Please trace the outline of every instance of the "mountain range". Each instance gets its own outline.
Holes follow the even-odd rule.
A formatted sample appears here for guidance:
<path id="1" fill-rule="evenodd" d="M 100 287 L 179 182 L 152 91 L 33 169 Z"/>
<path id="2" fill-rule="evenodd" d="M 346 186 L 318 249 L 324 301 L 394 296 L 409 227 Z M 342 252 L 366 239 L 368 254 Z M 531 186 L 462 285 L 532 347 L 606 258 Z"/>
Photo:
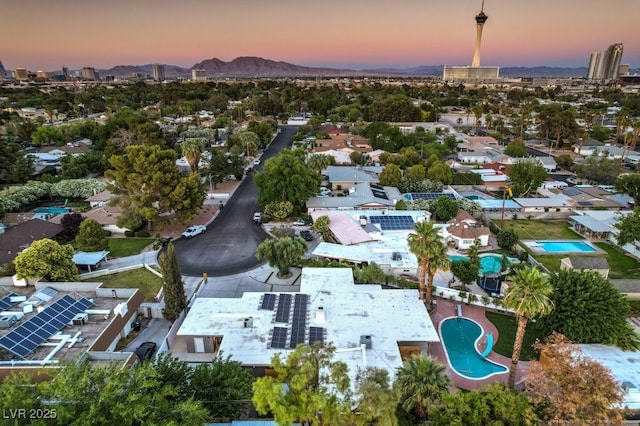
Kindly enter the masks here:
<path id="1" fill-rule="evenodd" d="M 191 70 L 198 69 L 204 70 L 206 77 L 306 77 L 345 77 L 368 76 L 413 76 L 420 77 L 432 76 L 441 77 L 443 72 L 443 65 L 425 66 L 403 69 L 397 68 L 363 69 L 359 70 L 302 66 L 280 61 L 275 61 L 258 57 L 239 57 L 227 62 L 215 58 L 204 60 L 195 64 L 189 68 L 180 67 L 175 65 L 164 65 L 165 77 L 169 79 L 180 78 L 191 78 Z M 583 77 L 587 75 L 587 67 L 558 67 L 538 66 L 536 67 L 505 67 L 500 69 L 500 76 L 505 77 L 554 77 L 558 78 Z M 136 74 L 152 74 L 152 64 L 134 66 L 130 65 L 119 65 L 109 69 L 99 70 L 101 76 L 130 77 Z"/>

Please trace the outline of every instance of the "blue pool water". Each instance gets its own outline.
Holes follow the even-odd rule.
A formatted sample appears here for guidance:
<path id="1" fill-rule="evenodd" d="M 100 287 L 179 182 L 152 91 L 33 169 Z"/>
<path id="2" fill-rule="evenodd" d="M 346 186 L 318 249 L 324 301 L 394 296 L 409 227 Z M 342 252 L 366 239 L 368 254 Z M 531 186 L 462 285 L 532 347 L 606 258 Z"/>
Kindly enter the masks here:
<path id="1" fill-rule="evenodd" d="M 71 211 L 72 210 L 71 208 L 61 207 L 41 207 L 34 210 L 34 213 L 56 215 L 67 213 Z"/>
<path id="2" fill-rule="evenodd" d="M 481 272 L 488 275 L 493 274 L 500 272 L 502 264 L 502 256 L 497 255 L 495 256 L 490 255 L 486 256 L 482 256 L 480 259 L 481 267 Z M 458 255 L 454 255 L 450 257 L 450 261 L 467 261 L 470 259 L 464 256 Z M 509 262 L 507 266 L 511 266 Z"/>
<path id="3" fill-rule="evenodd" d="M 590 244 L 586 242 L 582 241 L 538 241 L 537 245 L 545 251 L 551 253 L 574 252 L 593 253 L 598 251 Z"/>
<path id="4" fill-rule="evenodd" d="M 467 378 L 479 380 L 484 379 L 493 375 L 504 373 L 508 371 L 507 367 L 493 362 L 481 356 L 476 347 L 476 342 L 480 339 L 483 333 L 481 326 L 474 321 L 467 318 L 457 317 L 452 317 L 442 321 L 440 325 L 440 333 L 447 357 L 452 368 L 459 374 Z"/>

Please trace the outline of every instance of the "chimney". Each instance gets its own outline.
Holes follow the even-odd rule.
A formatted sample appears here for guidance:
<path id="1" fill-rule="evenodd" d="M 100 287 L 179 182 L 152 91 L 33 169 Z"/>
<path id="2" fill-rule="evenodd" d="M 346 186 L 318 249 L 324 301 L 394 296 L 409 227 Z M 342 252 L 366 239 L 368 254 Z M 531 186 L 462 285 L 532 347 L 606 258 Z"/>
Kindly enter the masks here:
<path id="1" fill-rule="evenodd" d="M 319 306 L 316 311 L 315 314 L 315 322 L 320 323 L 324 323 L 325 321 L 325 312 L 323 306 Z"/>

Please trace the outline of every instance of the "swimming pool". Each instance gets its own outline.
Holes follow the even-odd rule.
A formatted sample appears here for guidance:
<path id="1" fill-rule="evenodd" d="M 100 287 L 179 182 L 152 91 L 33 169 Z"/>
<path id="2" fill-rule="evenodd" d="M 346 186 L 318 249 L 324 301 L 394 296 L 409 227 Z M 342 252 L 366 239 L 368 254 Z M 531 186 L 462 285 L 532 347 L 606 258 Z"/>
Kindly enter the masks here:
<path id="1" fill-rule="evenodd" d="M 476 347 L 476 343 L 480 340 L 483 335 L 482 327 L 477 323 L 471 319 L 460 317 L 451 317 L 444 320 L 440 323 L 440 334 L 445 350 L 446 355 L 450 365 L 455 372 L 460 375 L 473 380 L 478 380 L 485 379 L 493 375 L 506 373 L 508 368 L 500 364 L 495 363 L 481 356 Z"/>
<path id="2" fill-rule="evenodd" d="M 41 207 L 34 210 L 34 213 L 46 214 L 53 215 L 57 215 L 67 213 L 71 211 L 72 210 L 71 208 L 61 207 Z"/>
<path id="3" fill-rule="evenodd" d="M 502 267 L 502 256 L 498 255 L 486 255 L 481 257 L 480 256 L 481 271 L 483 275 L 495 274 L 501 271 Z M 451 261 L 469 261 L 469 258 L 464 256 L 458 255 L 452 255 L 450 258 Z M 512 265 L 508 260 L 507 265 L 508 266 Z"/>
<path id="4" fill-rule="evenodd" d="M 535 252 L 558 253 L 597 253 L 598 249 L 589 242 L 578 240 L 574 241 L 568 240 L 570 241 L 528 241 L 524 243 Z"/>

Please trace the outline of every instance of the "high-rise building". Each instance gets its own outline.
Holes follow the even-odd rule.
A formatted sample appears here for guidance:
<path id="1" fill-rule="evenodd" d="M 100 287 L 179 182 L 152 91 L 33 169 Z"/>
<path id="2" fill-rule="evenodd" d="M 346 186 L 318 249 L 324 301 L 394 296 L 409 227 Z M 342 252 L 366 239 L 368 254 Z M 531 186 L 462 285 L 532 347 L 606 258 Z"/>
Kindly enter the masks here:
<path id="1" fill-rule="evenodd" d="M 66 80 L 67 79 L 69 78 L 69 72 L 68 67 L 64 66 L 62 66 L 62 74 Z"/>
<path id="2" fill-rule="evenodd" d="M 587 78 L 589 79 L 604 80 L 611 80 L 619 78 L 619 72 L 624 46 L 622 42 L 610 45 L 604 52 L 595 52 L 591 54 Z"/>
<path id="3" fill-rule="evenodd" d="M 206 70 L 202 69 L 192 69 L 192 80 L 195 81 L 201 81 L 206 80 Z"/>
<path id="4" fill-rule="evenodd" d="M 153 80 L 159 82 L 161 82 L 165 80 L 165 72 L 164 65 L 158 64 L 153 64 L 152 66 L 152 70 Z"/>
<path id="5" fill-rule="evenodd" d="M 480 67 L 480 59 L 481 43 L 483 27 L 488 18 L 488 17 L 483 11 L 484 4 L 484 0 L 483 0 L 480 13 L 475 17 L 476 25 L 476 41 L 473 59 L 471 67 Z"/>
<path id="6" fill-rule="evenodd" d="M 83 67 L 80 72 L 80 77 L 84 80 L 98 80 L 98 76 L 95 70 L 95 68 L 89 67 Z"/>
<path id="7" fill-rule="evenodd" d="M 473 58 L 471 66 L 456 66 L 444 65 L 443 78 L 445 81 L 466 80 L 494 80 L 499 78 L 499 67 L 487 66 L 481 66 L 481 42 L 483 27 L 489 17 L 484 12 L 484 0 L 483 0 L 480 12 L 475 16 L 476 26 L 476 40 Z"/>
<path id="8" fill-rule="evenodd" d="M 28 72 L 26 68 L 15 68 L 13 72 L 15 80 L 28 80 Z"/>
<path id="9" fill-rule="evenodd" d="M 6 76 L 6 72 L 4 67 L 1 61 L 0 62 L 0 79 L 4 79 Z"/>

